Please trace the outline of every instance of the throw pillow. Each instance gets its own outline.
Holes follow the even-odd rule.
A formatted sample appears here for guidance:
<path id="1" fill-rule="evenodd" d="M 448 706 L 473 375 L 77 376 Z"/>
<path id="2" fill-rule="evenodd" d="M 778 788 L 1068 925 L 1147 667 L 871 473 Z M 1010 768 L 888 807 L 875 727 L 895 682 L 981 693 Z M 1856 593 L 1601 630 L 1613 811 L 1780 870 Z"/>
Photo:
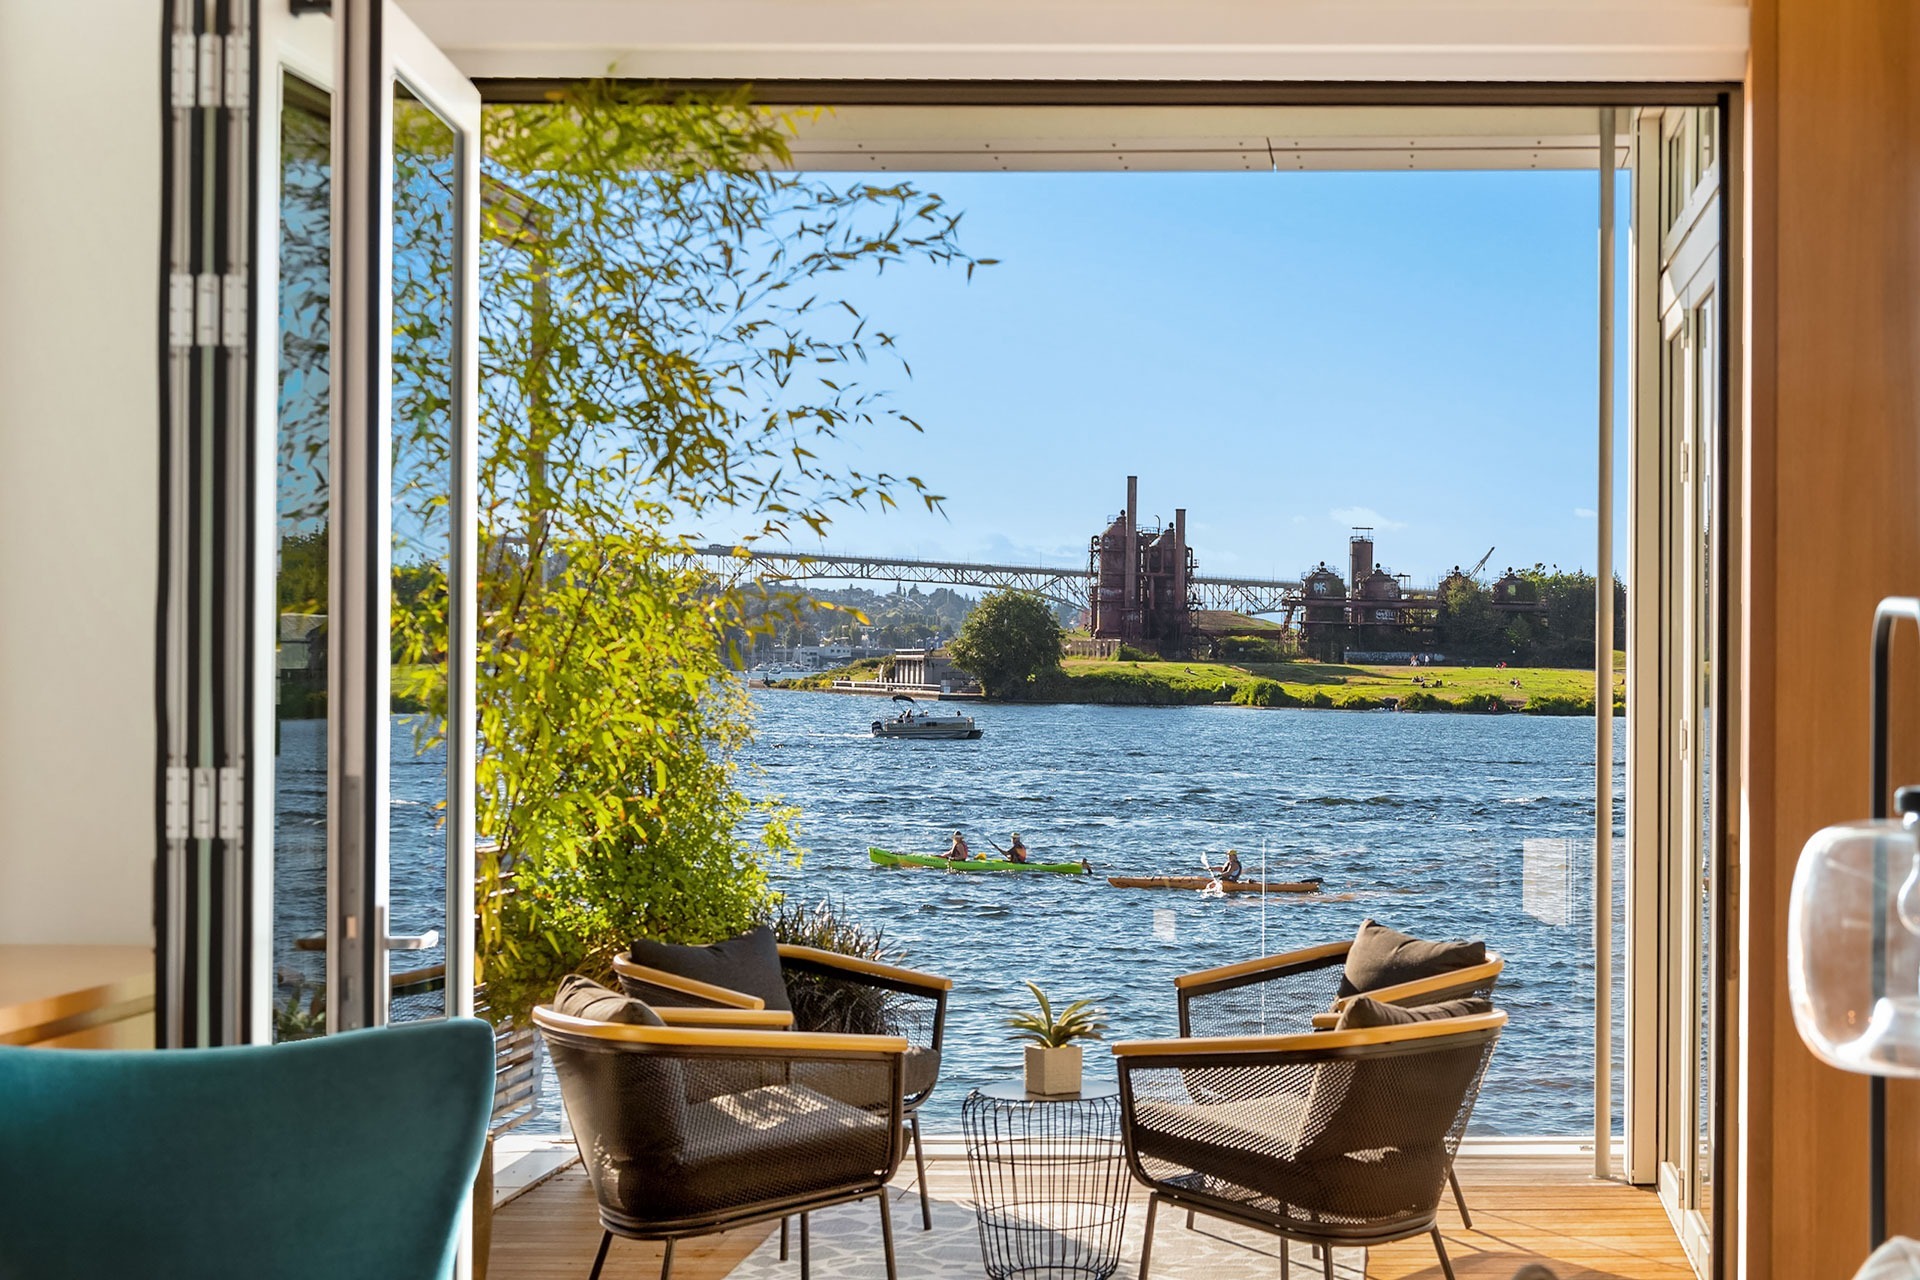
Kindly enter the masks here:
<path id="1" fill-rule="evenodd" d="M 1490 1001 L 1479 998 L 1469 998 L 1422 1006 L 1401 1006 L 1360 997 L 1351 1001 L 1342 1012 L 1335 1029 L 1342 1030 L 1407 1025 L 1449 1018 L 1471 1016 L 1491 1012 L 1493 1007 Z"/>
<path id="2" fill-rule="evenodd" d="M 562 979 L 552 1005 L 557 1013 L 603 1022 L 648 1026 L 665 1026 L 664 1021 L 643 1001 L 609 989 L 581 975 L 571 974 Z"/>
<path id="3" fill-rule="evenodd" d="M 1346 959 L 1337 995 L 1343 998 L 1486 962 L 1485 941 L 1428 941 L 1412 937 L 1367 919 L 1362 924 Z"/>
<path id="4" fill-rule="evenodd" d="M 776 940 L 770 927 L 760 926 L 735 937 L 706 946 L 687 946 L 644 940 L 634 941 L 630 955 L 635 963 L 760 998 L 768 1009 L 791 1011 L 791 1007 L 780 966 Z M 704 1003 L 691 998 L 680 998 L 663 991 L 655 999 L 662 1005 Z"/>

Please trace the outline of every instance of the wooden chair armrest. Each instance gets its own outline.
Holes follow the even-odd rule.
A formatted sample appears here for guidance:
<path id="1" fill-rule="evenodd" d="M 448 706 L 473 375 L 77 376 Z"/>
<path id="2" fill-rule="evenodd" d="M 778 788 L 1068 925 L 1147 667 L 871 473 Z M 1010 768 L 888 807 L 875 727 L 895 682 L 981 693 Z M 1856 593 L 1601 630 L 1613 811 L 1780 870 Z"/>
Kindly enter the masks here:
<path id="1" fill-rule="evenodd" d="M 1312 1015 L 1311 1024 L 1316 1031 L 1327 1031 L 1332 1030 L 1337 1026 L 1340 1014 L 1336 1012 L 1320 1012 Z"/>
<path id="2" fill-rule="evenodd" d="M 726 1027 L 747 1029 L 786 1030 L 794 1026 L 794 1016 L 789 1010 L 745 1009 L 727 1007 L 653 1006 L 654 1013 L 668 1026 Z"/>
<path id="3" fill-rule="evenodd" d="M 848 1054 L 872 1056 L 905 1055 L 909 1042 L 902 1037 L 726 1027 L 652 1026 L 602 1022 L 559 1013 L 546 1006 L 536 1006 L 532 1015 L 535 1025 L 545 1031 L 606 1041 L 668 1047 L 701 1048 L 737 1048 L 803 1057 L 813 1053 Z"/>
<path id="4" fill-rule="evenodd" d="M 1259 974 L 1277 974 L 1291 970 L 1326 967 L 1331 961 L 1344 958 L 1353 944 L 1349 939 L 1180 975 L 1174 979 L 1176 988 L 1182 991 Z"/>
<path id="5" fill-rule="evenodd" d="M 624 956 L 615 956 L 613 963 L 616 974 L 623 978 L 673 991 L 688 998 L 701 1000 L 709 1004 L 741 1009 L 764 1010 L 765 1002 L 760 998 L 717 985 L 686 978 L 653 967 L 641 965 Z"/>
<path id="6" fill-rule="evenodd" d="M 854 975 L 868 976 L 911 987 L 922 988 L 930 994 L 950 991 L 954 983 L 947 978 L 877 961 L 795 944 L 780 944 L 777 950 L 781 959 L 802 965 L 835 969 Z"/>
<path id="7" fill-rule="evenodd" d="M 1402 1004 L 1419 997 L 1458 988 L 1472 988 L 1497 979 L 1504 967 L 1504 959 L 1497 953 L 1490 953 L 1487 962 L 1360 993 L 1356 996 L 1337 999 L 1333 1007 L 1335 1012 L 1342 1010 L 1353 1000 L 1363 996 L 1383 1003 Z"/>
<path id="8" fill-rule="evenodd" d="M 1244 1054 L 1253 1057 L 1285 1053 L 1315 1053 L 1351 1047 L 1489 1030 L 1505 1026 L 1507 1014 L 1497 1009 L 1490 1013 L 1462 1018 L 1439 1019 L 1406 1025 L 1283 1035 L 1218 1037 L 1191 1037 L 1117 1042 L 1111 1046 L 1115 1058 L 1152 1058 L 1194 1056 L 1218 1057 Z"/>

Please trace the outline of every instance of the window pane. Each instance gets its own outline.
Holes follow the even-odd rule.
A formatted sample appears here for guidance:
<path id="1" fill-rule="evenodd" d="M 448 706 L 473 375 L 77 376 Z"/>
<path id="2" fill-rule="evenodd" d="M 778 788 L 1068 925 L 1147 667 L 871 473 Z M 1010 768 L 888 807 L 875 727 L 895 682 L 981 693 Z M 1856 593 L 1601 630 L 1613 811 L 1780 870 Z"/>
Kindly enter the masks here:
<path id="1" fill-rule="evenodd" d="M 394 102 L 394 222 L 393 291 L 391 797 L 389 816 L 392 933 L 415 936 L 431 930 L 447 937 L 447 767 L 441 728 L 445 717 L 449 645 L 447 581 L 452 551 L 448 501 L 452 486 L 455 323 L 455 134 L 450 126 L 400 87 Z M 443 945 L 391 957 L 392 1021 L 404 1021 L 444 1013 Z"/>
<path id="2" fill-rule="evenodd" d="M 327 95 L 291 77 L 284 78 L 281 124 L 279 311 L 276 509 L 276 665 L 274 765 L 274 909 L 273 930 L 275 1039 L 300 1038 L 324 1029 L 325 940 L 327 925 L 327 623 L 330 541 L 330 414 L 329 361 L 331 233 L 330 115 Z"/>

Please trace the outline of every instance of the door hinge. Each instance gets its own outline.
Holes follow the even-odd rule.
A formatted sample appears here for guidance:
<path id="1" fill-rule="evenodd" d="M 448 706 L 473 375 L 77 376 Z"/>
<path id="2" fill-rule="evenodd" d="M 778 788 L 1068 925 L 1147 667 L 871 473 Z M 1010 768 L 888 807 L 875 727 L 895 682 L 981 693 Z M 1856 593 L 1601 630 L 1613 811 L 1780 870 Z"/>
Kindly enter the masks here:
<path id="1" fill-rule="evenodd" d="M 185 272 L 173 272 L 169 278 L 169 345 L 176 350 L 188 350 L 194 345 L 194 308 L 195 288 L 193 275 Z"/>
<path id="2" fill-rule="evenodd" d="M 223 83 L 220 72 L 223 38 L 217 35 L 209 33 L 198 36 L 197 105 L 203 108 L 220 107 Z"/>
<path id="3" fill-rule="evenodd" d="M 211 273 L 201 273 L 195 277 L 195 308 L 194 345 L 204 347 L 216 346 L 220 337 L 220 307 L 221 277 Z"/>
<path id="4" fill-rule="evenodd" d="M 197 39 L 193 33 L 186 31 L 174 31 L 171 42 L 171 85 L 170 104 L 175 109 L 192 109 L 197 103 L 197 76 L 198 60 Z"/>
<path id="5" fill-rule="evenodd" d="M 200 766 L 192 768 L 191 823 L 191 839 L 212 839 L 215 832 L 216 770 L 211 767 Z"/>
<path id="6" fill-rule="evenodd" d="M 225 107 L 235 110 L 244 110 L 250 106 L 249 91 L 250 47 L 247 36 L 243 34 L 230 34 L 224 37 L 225 47 Z"/>
<path id="7" fill-rule="evenodd" d="M 240 840 L 243 834 L 244 796 L 243 792 L 244 774 L 242 768 L 229 766 L 219 769 L 218 788 L 218 837 L 224 841 L 235 842 Z"/>
<path id="8" fill-rule="evenodd" d="M 190 770 L 184 766 L 168 766 L 165 771 L 164 831 L 166 840 L 178 841 L 187 839 L 190 833 Z"/>
<path id="9" fill-rule="evenodd" d="M 246 346 L 248 317 L 246 279 L 244 273 L 234 272 L 221 277 L 222 316 L 221 333 L 224 346 L 237 349 Z"/>

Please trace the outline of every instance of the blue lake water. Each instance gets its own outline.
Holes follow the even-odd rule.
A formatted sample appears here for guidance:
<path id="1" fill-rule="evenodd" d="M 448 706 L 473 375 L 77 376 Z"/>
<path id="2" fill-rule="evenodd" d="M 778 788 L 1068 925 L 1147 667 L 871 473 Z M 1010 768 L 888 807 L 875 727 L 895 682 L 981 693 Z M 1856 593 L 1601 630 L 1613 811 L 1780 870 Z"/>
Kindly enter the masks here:
<path id="1" fill-rule="evenodd" d="M 1351 936 L 1365 916 L 1426 937 L 1483 937 L 1508 959 L 1496 1000 L 1511 1015 L 1472 1126 L 1477 1133 L 1519 1135 L 1591 1133 L 1594 978 L 1592 931 L 1594 722 L 1587 718 L 1394 714 L 1286 709 L 983 705 L 975 712 L 985 735 L 977 742 L 876 741 L 868 731 L 881 701 L 841 695 L 756 691 L 760 739 L 748 756 L 751 792 L 783 795 L 803 809 L 807 855 L 777 878 L 790 897 L 834 900 L 883 931 L 903 961 L 953 978 L 942 1086 L 925 1111 L 935 1130 L 957 1130 L 958 1104 L 969 1088 L 1015 1073 L 1021 1053 L 1002 1023 L 1029 1000 L 1021 981 L 1032 978 L 1056 998 L 1090 997 L 1109 1010 L 1114 1038 L 1177 1034 L 1172 979 L 1182 972 Z M 936 853 L 956 827 L 981 851 L 1019 830 L 1039 861 L 1090 859 L 1099 876 L 965 875 L 871 867 L 867 846 Z M 1210 898 L 1194 892 L 1123 890 L 1106 885 L 1105 873 L 1198 871 L 1203 852 L 1216 863 L 1231 845 L 1256 875 L 1263 859 L 1274 878 L 1325 877 L 1322 895 Z M 1624 729 L 1616 725 L 1615 796 L 1624 797 Z M 1097 1045 L 1087 1056 L 1088 1072 L 1111 1075 L 1111 1062 Z M 1616 865 L 1615 940 L 1621 939 L 1622 870 Z M 1616 961 L 1615 1021 L 1622 1006 Z"/>
<path id="2" fill-rule="evenodd" d="M 1109 1010 L 1113 1038 L 1176 1034 L 1172 978 L 1187 971 L 1350 936 L 1365 916 L 1428 937 L 1483 937 L 1508 959 L 1496 1000 L 1511 1015 L 1473 1122 L 1474 1133 L 1512 1135 L 1591 1133 L 1593 1032 L 1592 867 L 1593 720 L 1299 710 L 984 705 L 974 711 L 986 733 L 976 742 L 901 742 L 870 737 L 879 699 L 755 690 L 759 739 L 743 758 L 743 784 L 752 795 L 780 794 L 803 810 L 805 858 L 776 872 L 778 887 L 798 901 L 833 900 L 883 933 L 899 961 L 953 978 L 942 1085 L 924 1111 L 932 1132 L 954 1132 L 966 1090 L 1017 1073 L 1021 1051 L 1002 1024 L 1029 1000 L 1021 982 L 1032 978 L 1058 999 L 1089 997 Z M 324 726 L 318 720 L 281 726 L 276 964 L 318 977 L 320 956 L 290 947 L 324 912 L 324 831 L 319 827 Z M 443 926 L 436 803 L 445 786 L 439 753 L 414 756 L 411 717 L 394 717 L 393 915 L 398 932 Z M 868 846 L 935 853 L 958 827 L 979 851 L 1019 830 L 1040 860 L 1091 860 L 1097 876 L 965 875 L 871 867 Z M 1202 853 L 1217 861 L 1236 846 L 1252 874 L 1325 877 L 1321 895 L 1229 898 L 1110 888 L 1105 873 L 1198 871 Z M 1615 1096 L 1619 1099 L 1621 872 L 1616 841 Z M 549 1070 L 544 1113 L 529 1128 L 557 1129 L 559 1104 Z M 1624 726 L 1616 726 L 1615 795 L 1623 798 Z M 1090 1046 L 1088 1073 L 1112 1074 L 1104 1049 Z M 438 951 L 401 958 L 408 964 L 438 962 Z"/>

